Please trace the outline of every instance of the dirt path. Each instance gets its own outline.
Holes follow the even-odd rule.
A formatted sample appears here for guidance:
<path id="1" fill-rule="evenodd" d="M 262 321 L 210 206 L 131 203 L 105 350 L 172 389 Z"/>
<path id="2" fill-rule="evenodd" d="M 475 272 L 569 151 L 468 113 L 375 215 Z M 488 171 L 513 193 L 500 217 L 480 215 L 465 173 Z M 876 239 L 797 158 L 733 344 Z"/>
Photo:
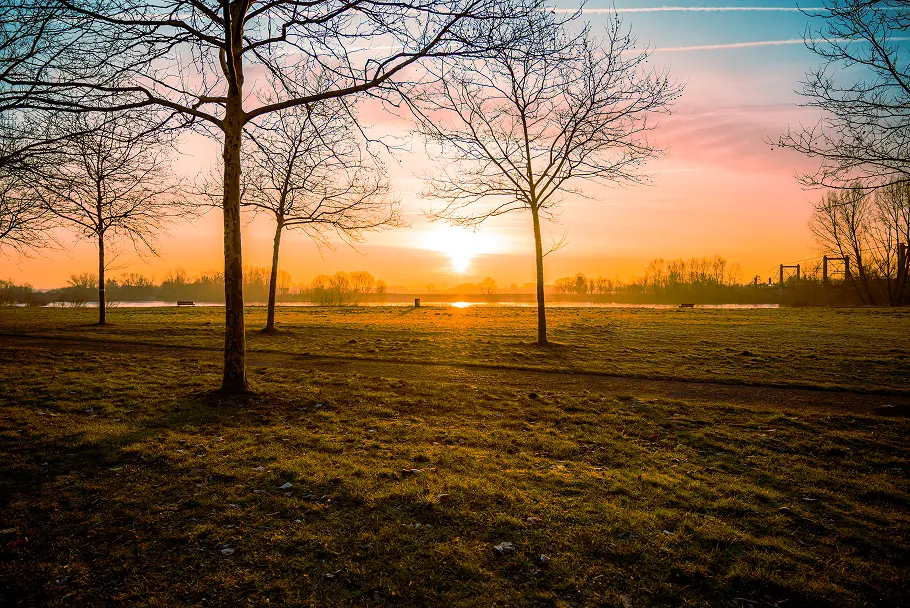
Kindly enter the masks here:
<path id="1" fill-rule="evenodd" d="M 305 372 L 309 370 L 400 379 L 411 381 L 429 381 L 461 384 L 468 386 L 500 386 L 532 392 L 589 390 L 593 392 L 641 397 L 657 397 L 699 402 L 720 402 L 786 409 L 817 408 L 897 416 L 910 416 L 910 395 L 899 395 L 779 386 L 730 384 L 719 382 L 633 377 L 560 371 L 540 371 L 480 364 L 466 365 L 397 361 L 351 357 L 319 356 L 257 351 L 248 351 L 248 364 L 252 367 L 277 367 Z M 104 352 L 131 355 L 135 355 L 140 347 L 142 356 L 180 358 L 192 357 L 213 362 L 221 361 L 221 349 L 160 344 L 0 333 L 0 348 L 53 350 L 62 349 L 96 352 L 99 344 L 104 344 Z"/>

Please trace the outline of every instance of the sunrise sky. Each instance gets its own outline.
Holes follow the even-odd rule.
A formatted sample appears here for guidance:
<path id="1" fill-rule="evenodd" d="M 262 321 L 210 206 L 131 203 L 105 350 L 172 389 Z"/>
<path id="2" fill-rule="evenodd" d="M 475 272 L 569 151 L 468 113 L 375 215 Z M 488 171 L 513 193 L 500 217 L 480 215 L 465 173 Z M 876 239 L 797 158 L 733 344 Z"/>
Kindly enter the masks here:
<path id="1" fill-rule="evenodd" d="M 742 265 L 744 281 L 757 274 L 767 280 L 778 264 L 800 262 L 816 255 L 807 225 L 812 202 L 820 193 L 803 191 L 793 178 L 796 167 L 811 166 L 793 153 L 773 148 L 763 140 L 775 138 L 790 125 L 815 122 L 817 115 L 797 106 L 800 79 L 818 59 L 802 46 L 802 34 L 809 22 L 792 1 L 703 1 L 669 6 L 666 1 L 616 1 L 616 5 L 643 45 L 654 48 L 653 62 L 666 66 L 687 87 L 672 116 L 663 117 L 655 140 L 670 149 L 667 156 L 652 163 L 653 186 L 622 189 L 589 186 L 587 199 L 566 199 L 559 224 L 544 230 L 557 237 L 568 229 L 569 246 L 547 258 L 547 283 L 576 272 L 629 279 L 641 274 L 649 259 L 719 254 Z M 419 199 L 422 172 L 430 170 L 416 141 L 412 151 L 387 161 L 410 227 L 371 236 L 355 251 L 345 246 L 321 253 L 306 238 L 289 233 L 284 238 L 281 267 L 291 273 L 295 282 L 308 282 L 315 274 L 343 270 L 367 270 L 391 285 L 415 287 L 453 285 L 492 276 L 502 286 L 534 280 L 533 242 L 529 216 L 517 215 L 485 224 L 476 234 L 426 222 L 420 210 L 434 207 L 434 201 Z M 189 275 L 223 267 L 221 217 L 215 211 L 189 225 L 180 226 L 158 241 L 159 257 L 142 260 L 126 252 L 109 273 L 136 272 L 160 279 L 171 269 L 183 268 Z M 71 274 L 97 271 L 94 244 L 66 240 L 62 251 L 42 252 L 32 259 L 0 257 L 0 276 L 42 288 L 62 286 Z M 178 168 L 189 176 L 208 168 L 218 159 L 218 143 L 195 135 L 185 137 Z M 273 225 L 264 219 L 251 221 L 244 229 L 244 264 L 268 265 Z M 363 115 L 377 133 L 400 128 L 386 116 L 369 112 Z M 612 4 L 603 0 L 590 0 L 586 14 L 596 30 L 603 21 L 602 10 Z"/>

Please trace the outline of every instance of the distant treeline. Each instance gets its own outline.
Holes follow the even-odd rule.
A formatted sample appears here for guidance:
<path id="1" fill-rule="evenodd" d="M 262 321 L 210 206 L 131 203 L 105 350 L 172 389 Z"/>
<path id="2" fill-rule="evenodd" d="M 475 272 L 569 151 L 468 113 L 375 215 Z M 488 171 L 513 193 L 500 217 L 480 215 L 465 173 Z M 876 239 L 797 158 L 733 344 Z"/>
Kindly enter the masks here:
<path id="1" fill-rule="evenodd" d="M 730 262 L 721 256 L 668 259 L 658 258 L 650 261 L 641 277 L 624 283 L 620 278 L 589 277 L 582 273 L 557 279 L 546 288 L 550 301 L 644 303 L 763 304 L 852 306 L 870 303 L 869 293 L 887 294 L 893 291 L 894 279 L 871 271 L 846 273 L 832 262 L 829 269 L 828 283 L 824 284 L 821 260 L 802 265 L 799 278 L 788 273 L 782 284 L 777 273 L 768 280 L 757 276 L 744 283 L 740 264 Z M 493 279 L 488 277 L 478 284 L 463 284 L 444 292 L 450 294 L 480 294 L 500 300 L 533 292 L 534 284 L 499 289 Z M 910 285 L 902 285 L 905 292 L 910 290 Z M 910 297 L 904 297 L 903 302 L 910 301 Z M 427 288 L 433 293 L 432 285 Z"/>
<path id="2" fill-rule="evenodd" d="M 173 301 L 224 302 L 224 286 L 223 273 L 215 271 L 205 272 L 190 279 L 182 269 L 168 273 L 160 283 L 155 283 L 154 279 L 141 274 L 129 273 L 107 279 L 105 287 L 108 302 L 114 305 L 118 302 Z M 337 272 L 332 275 L 318 274 L 309 285 L 294 285 L 290 274 L 279 269 L 277 279 L 277 296 L 279 300 L 307 301 L 323 305 L 349 305 L 367 301 L 381 300 L 387 292 L 387 284 L 366 271 Z M 24 304 L 41 306 L 56 303 L 64 303 L 71 306 L 84 306 L 97 300 L 98 277 L 90 272 L 71 276 L 65 287 L 38 292 L 29 285 L 17 285 L 10 281 L 0 280 L 0 305 Z M 265 302 L 268 297 L 270 270 L 265 267 L 246 267 L 244 271 L 244 294 L 247 302 Z"/>
<path id="3" fill-rule="evenodd" d="M 553 293 L 559 296 L 585 296 L 595 301 L 607 301 L 636 303 L 778 303 L 779 290 L 762 283 L 742 284 L 740 264 L 731 263 L 721 256 L 696 258 L 667 260 L 659 258 L 650 261 L 641 277 L 629 282 L 623 282 L 618 278 L 588 277 L 580 273 L 574 276 L 557 279 L 553 286 Z"/>
<path id="4" fill-rule="evenodd" d="M 886 294 L 893 290 L 893 278 L 865 271 L 860 280 L 857 272 L 846 273 L 831 263 L 827 285 L 824 280 L 821 260 L 800 266 L 800 277 L 788 272 L 781 284 L 779 276 L 770 277 L 767 282 L 757 275 L 749 282 L 743 282 L 739 264 L 729 262 L 721 256 L 667 260 L 660 258 L 650 261 L 642 277 L 627 283 L 620 280 L 598 277 L 591 279 L 580 273 L 574 276 L 556 279 L 552 291 L 556 296 L 584 300 L 636 303 L 766 304 L 851 306 L 870 304 L 869 293 Z M 902 285 L 905 292 L 910 291 L 909 285 Z M 910 301 L 910 297 L 904 297 L 903 302 Z"/>
<path id="5" fill-rule="evenodd" d="M 828 285 L 824 285 L 821 261 L 802 265 L 799 278 L 789 273 L 781 286 L 778 275 L 766 280 L 757 276 L 743 283 L 741 267 L 720 256 L 666 260 L 661 258 L 650 261 L 641 277 L 628 282 L 615 278 L 589 277 L 582 273 L 557 279 L 545 288 L 551 301 L 640 303 L 765 304 L 807 305 L 861 305 L 869 303 L 869 293 L 886 293 L 894 287 L 887 277 L 865 272 L 860 279 L 856 270 L 849 274 L 831 262 Z M 309 284 L 294 284 L 289 273 L 279 270 L 276 283 L 278 301 L 312 302 L 319 305 L 338 306 L 388 300 L 401 301 L 419 295 L 430 300 L 478 299 L 491 301 L 526 300 L 534 294 L 535 284 L 501 286 L 490 276 L 477 283 L 462 283 L 452 287 L 429 284 L 425 291 L 405 290 L 398 294 L 367 271 L 316 275 Z M 224 297 L 223 274 L 213 271 L 189 278 L 183 270 L 168 272 L 160 284 L 142 274 L 123 274 L 106 282 L 107 297 L 111 303 L 134 301 L 177 301 L 222 302 Z M 73 306 L 83 306 L 97 299 L 97 275 L 86 273 L 70 276 L 67 287 L 38 292 L 29 286 L 0 280 L 0 305 L 28 304 L 40 306 L 58 302 Z M 269 268 L 249 267 L 244 270 L 244 291 L 247 302 L 265 302 L 268 296 Z"/>
<path id="6" fill-rule="evenodd" d="M 789 271 L 782 283 L 778 274 L 766 281 L 757 275 L 749 282 L 743 283 L 739 264 L 731 264 L 721 256 L 711 258 L 698 258 L 666 260 L 660 258 L 650 261 L 642 278 L 626 283 L 616 279 L 595 278 L 590 279 L 583 274 L 557 279 L 552 291 L 557 297 L 564 296 L 596 301 L 639 303 L 770 304 L 851 306 L 873 304 L 886 300 L 889 296 L 898 303 L 910 301 L 910 284 L 902 283 L 904 298 L 895 296 L 894 278 L 885 273 L 847 271 L 832 262 L 829 267 L 828 282 L 824 281 L 822 260 L 801 265 L 799 277 Z M 868 294 L 880 294 L 877 301 Z"/>

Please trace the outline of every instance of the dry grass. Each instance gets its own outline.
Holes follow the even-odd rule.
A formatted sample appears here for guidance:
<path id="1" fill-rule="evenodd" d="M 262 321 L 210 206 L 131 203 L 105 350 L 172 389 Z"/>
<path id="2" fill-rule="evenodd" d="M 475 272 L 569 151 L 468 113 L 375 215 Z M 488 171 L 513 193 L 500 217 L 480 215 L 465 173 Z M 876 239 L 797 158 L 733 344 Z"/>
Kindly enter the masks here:
<path id="1" fill-rule="evenodd" d="M 522 371 L 501 370 L 519 381 L 500 385 L 430 374 L 419 380 L 314 371 L 299 356 L 293 365 L 251 369 L 255 395 L 229 400 L 208 392 L 220 379 L 217 363 L 175 350 L 171 356 L 153 356 L 140 347 L 112 349 L 94 342 L 50 347 L 0 337 L 0 603 L 4 605 L 445 605 L 619 606 L 626 595 L 634 606 L 906 606 L 910 527 L 909 420 L 861 412 L 681 399 L 665 394 L 624 394 L 564 382 L 557 391 L 538 383 L 520 390 Z M 763 312 L 686 313 L 558 311 L 553 316 L 559 348 L 540 351 L 527 344 L 529 312 L 430 310 L 280 311 L 289 333 L 275 338 L 251 335 L 251 348 L 352 357 L 476 361 L 482 358 L 506 367 L 518 351 L 532 354 L 514 364 L 542 368 L 565 367 L 660 375 L 674 361 L 673 374 L 736 382 L 785 381 L 873 390 L 903 388 L 892 376 L 907 372 L 900 353 L 887 354 L 908 321 L 902 313 L 782 311 L 776 321 Z M 0 332 L 218 346 L 218 311 L 113 311 L 113 328 L 89 328 L 91 311 L 0 311 Z M 757 353 L 756 367 L 740 370 L 734 356 L 709 370 L 686 364 L 668 343 L 692 345 L 688 355 L 702 361 L 729 348 Z M 858 371 L 844 378 L 821 364 L 844 350 L 840 369 L 887 371 L 863 381 Z M 811 366 L 792 371 L 767 353 L 782 347 Z M 511 542 L 515 551 L 500 555 L 495 546 Z"/>
<path id="2" fill-rule="evenodd" d="M 264 308 L 248 309 L 249 350 L 387 360 L 497 365 L 512 368 L 554 369 L 603 373 L 619 375 L 775 385 L 834 387 L 862 390 L 908 391 L 910 360 L 905 344 L 910 331 L 910 311 L 903 309 L 762 309 L 746 310 L 552 309 L 548 314 L 554 348 L 542 349 L 534 345 L 536 315 L 532 308 L 279 308 L 278 316 L 279 335 L 263 335 L 254 331 L 264 325 Z M 93 310 L 0 309 L 0 330 L 43 335 L 88 337 L 129 342 L 177 344 L 219 349 L 223 340 L 223 310 L 218 308 L 115 309 L 109 316 L 114 325 L 101 329 L 93 326 Z"/>

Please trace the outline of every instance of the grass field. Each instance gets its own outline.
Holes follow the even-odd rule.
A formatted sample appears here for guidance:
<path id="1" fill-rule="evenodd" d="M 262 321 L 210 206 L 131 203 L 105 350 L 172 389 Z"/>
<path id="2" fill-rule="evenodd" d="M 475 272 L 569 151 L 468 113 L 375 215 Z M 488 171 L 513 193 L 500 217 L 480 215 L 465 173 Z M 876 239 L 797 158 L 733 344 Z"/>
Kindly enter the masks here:
<path id="1" fill-rule="evenodd" d="M 892 390 L 910 392 L 910 310 L 840 309 L 815 308 L 730 310 L 718 309 L 670 310 L 636 309 L 553 309 L 548 312 L 550 335 L 557 347 L 542 350 L 535 345 L 535 311 L 525 308 L 448 308 L 374 307 L 278 309 L 278 327 L 284 331 L 275 337 L 255 332 L 264 325 L 265 310 L 257 306 L 248 313 L 248 350 L 303 355 L 405 361 L 495 365 L 509 368 L 552 369 L 620 375 L 752 384 L 847 388 L 855 390 Z M 108 315 L 113 324 L 104 328 L 92 326 L 98 313 L 90 309 L 38 309 L 0 309 L 0 331 L 75 338 L 90 338 L 139 344 L 168 344 L 220 349 L 223 341 L 223 308 L 115 309 Z"/>
<path id="2" fill-rule="evenodd" d="M 220 309 L 113 309 L 110 328 L 92 327 L 92 310 L 0 309 L 0 605 L 53 606 L 138 605 L 168 606 L 303 605 L 626 606 L 904 606 L 910 604 L 910 485 L 907 478 L 910 394 L 906 353 L 910 311 L 847 310 L 705 310 L 560 309 L 551 311 L 553 348 L 532 345 L 534 311 L 526 309 L 279 309 L 279 336 L 258 335 L 265 311 L 249 310 L 251 396 L 228 399 L 211 391 L 219 384 Z"/>

